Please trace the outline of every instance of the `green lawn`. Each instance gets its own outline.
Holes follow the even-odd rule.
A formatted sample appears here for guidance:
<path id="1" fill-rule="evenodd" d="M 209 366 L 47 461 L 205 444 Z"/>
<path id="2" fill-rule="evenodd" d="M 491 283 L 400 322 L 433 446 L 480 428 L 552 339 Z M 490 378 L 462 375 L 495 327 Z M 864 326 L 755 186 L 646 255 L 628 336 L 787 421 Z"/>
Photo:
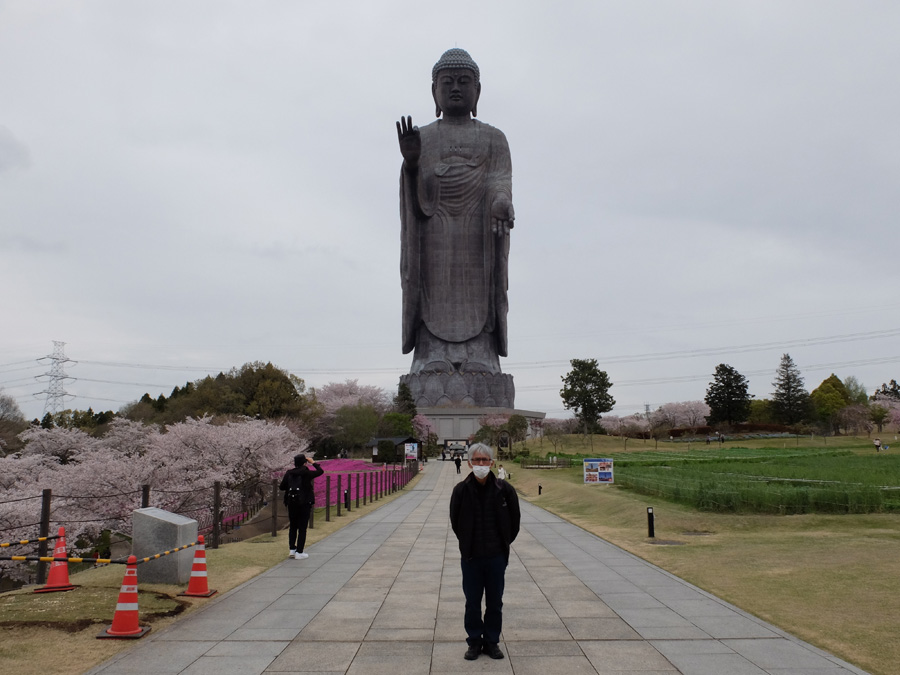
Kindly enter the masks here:
<path id="1" fill-rule="evenodd" d="M 895 674 L 900 657 L 900 644 L 893 635 L 900 616 L 900 608 L 894 600 L 900 592 L 900 516 L 896 513 L 783 515 L 705 511 L 619 486 L 584 485 L 580 465 L 567 470 L 513 470 L 513 483 L 525 498 L 720 597 L 874 674 Z M 847 476 L 876 476 L 869 459 L 891 466 L 884 475 L 895 475 L 896 459 L 892 453 L 876 455 L 869 439 L 845 439 L 841 445 L 831 438 L 825 443 L 799 445 L 811 464 L 800 458 L 781 467 L 810 466 L 836 471 L 846 462 Z M 714 452 L 725 457 L 744 457 L 745 462 L 718 464 L 702 444 L 672 444 L 669 459 L 689 459 L 688 465 L 709 467 L 711 477 L 725 466 L 756 476 L 771 472 L 767 461 L 798 446 L 774 447 L 758 440 L 736 449 L 737 440 Z M 569 449 L 588 457 L 613 457 L 624 466 L 628 459 L 660 461 L 651 443 L 628 441 L 629 452 L 623 453 L 623 439 L 594 437 L 595 451 L 585 450 L 582 438 L 569 438 Z M 654 507 L 656 538 L 648 539 L 646 507 Z M 826 456 L 834 451 L 850 451 L 845 455 Z M 529 442 L 532 453 L 543 448 Z M 536 494 L 539 482 L 543 488 L 541 497 Z"/>

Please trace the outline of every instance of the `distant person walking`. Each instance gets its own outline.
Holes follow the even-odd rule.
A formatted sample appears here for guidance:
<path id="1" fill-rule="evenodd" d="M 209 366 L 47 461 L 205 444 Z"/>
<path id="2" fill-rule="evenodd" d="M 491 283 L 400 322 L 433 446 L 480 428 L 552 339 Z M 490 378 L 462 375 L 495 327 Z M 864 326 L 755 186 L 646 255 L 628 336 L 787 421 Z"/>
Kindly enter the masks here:
<path id="1" fill-rule="evenodd" d="M 310 463 L 305 454 L 299 454 L 294 457 L 294 468 L 285 472 L 278 489 L 285 491 L 284 502 L 288 510 L 289 520 L 289 558 L 298 559 L 304 559 L 310 557 L 304 551 L 310 514 L 315 502 L 313 480 L 325 472 L 316 462 Z"/>
<path id="2" fill-rule="evenodd" d="M 474 661 L 483 652 L 493 659 L 505 658 L 499 644 L 502 627 L 502 600 L 511 543 L 515 540 L 520 528 L 520 510 L 516 492 L 508 482 L 495 478 L 490 470 L 493 463 L 493 452 L 489 446 L 479 443 L 470 447 L 468 464 L 473 471 L 454 487 L 450 501 L 450 523 L 458 539 L 461 558 L 462 584 L 465 597 L 464 625 L 467 635 L 468 648 L 463 658 Z M 483 597 L 485 602 L 485 610 L 483 616 L 481 610 Z"/>
<path id="3" fill-rule="evenodd" d="M 457 474 L 461 474 L 461 459 L 459 455 L 456 455 L 455 459 L 454 457 L 454 461 L 456 468 Z"/>
<path id="4" fill-rule="evenodd" d="M 880 438 L 875 438 L 873 442 L 876 450 L 876 452 L 880 452 L 882 445 Z"/>
<path id="5" fill-rule="evenodd" d="M 502 464 L 499 464 L 498 467 L 497 477 L 501 480 L 507 480 L 508 478 L 508 474 L 506 470 L 504 468 Z"/>

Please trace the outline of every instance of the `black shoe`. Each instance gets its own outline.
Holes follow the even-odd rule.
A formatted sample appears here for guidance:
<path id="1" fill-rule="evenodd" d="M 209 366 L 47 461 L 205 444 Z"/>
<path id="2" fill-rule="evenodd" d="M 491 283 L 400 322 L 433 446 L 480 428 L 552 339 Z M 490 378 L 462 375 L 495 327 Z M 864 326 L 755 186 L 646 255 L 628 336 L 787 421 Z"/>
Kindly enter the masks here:
<path id="1" fill-rule="evenodd" d="M 476 660 L 480 653 L 481 649 L 481 645 L 469 645 L 464 657 L 467 660 Z"/>
<path id="2" fill-rule="evenodd" d="M 495 659 L 504 659 L 504 654 L 497 643 L 484 643 L 482 647 L 483 653 L 487 654 L 490 658 Z"/>

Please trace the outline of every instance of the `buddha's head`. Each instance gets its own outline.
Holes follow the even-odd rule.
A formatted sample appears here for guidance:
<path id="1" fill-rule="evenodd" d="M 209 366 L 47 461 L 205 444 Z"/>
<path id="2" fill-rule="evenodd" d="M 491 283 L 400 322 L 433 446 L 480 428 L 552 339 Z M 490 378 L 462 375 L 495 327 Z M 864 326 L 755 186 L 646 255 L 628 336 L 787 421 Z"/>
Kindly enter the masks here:
<path id="1" fill-rule="evenodd" d="M 477 115 L 477 104 L 481 90 L 479 67 L 464 49 L 454 48 L 445 52 L 434 66 L 432 72 L 432 91 L 436 106 L 436 116 L 440 117 L 442 112 L 447 117 L 461 118 Z"/>

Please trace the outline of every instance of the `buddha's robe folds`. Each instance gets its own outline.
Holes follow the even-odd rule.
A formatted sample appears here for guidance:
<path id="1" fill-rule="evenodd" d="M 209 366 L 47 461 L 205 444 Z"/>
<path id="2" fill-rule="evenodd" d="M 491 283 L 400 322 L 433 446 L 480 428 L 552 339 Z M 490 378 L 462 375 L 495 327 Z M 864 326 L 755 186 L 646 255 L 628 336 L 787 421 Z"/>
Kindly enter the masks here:
<path id="1" fill-rule="evenodd" d="M 511 204 L 511 158 L 504 133 L 473 118 L 465 125 L 453 127 L 439 120 L 420 129 L 422 149 L 417 173 L 401 170 L 400 193 L 401 233 L 402 337 L 404 355 L 415 349 L 422 324 L 435 338 L 448 343 L 464 343 L 484 333 L 490 334 L 497 355 L 507 356 L 507 296 L 509 235 L 496 236 L 491 230 L 491 207 L 496 197 L 504 195 Z"/>

